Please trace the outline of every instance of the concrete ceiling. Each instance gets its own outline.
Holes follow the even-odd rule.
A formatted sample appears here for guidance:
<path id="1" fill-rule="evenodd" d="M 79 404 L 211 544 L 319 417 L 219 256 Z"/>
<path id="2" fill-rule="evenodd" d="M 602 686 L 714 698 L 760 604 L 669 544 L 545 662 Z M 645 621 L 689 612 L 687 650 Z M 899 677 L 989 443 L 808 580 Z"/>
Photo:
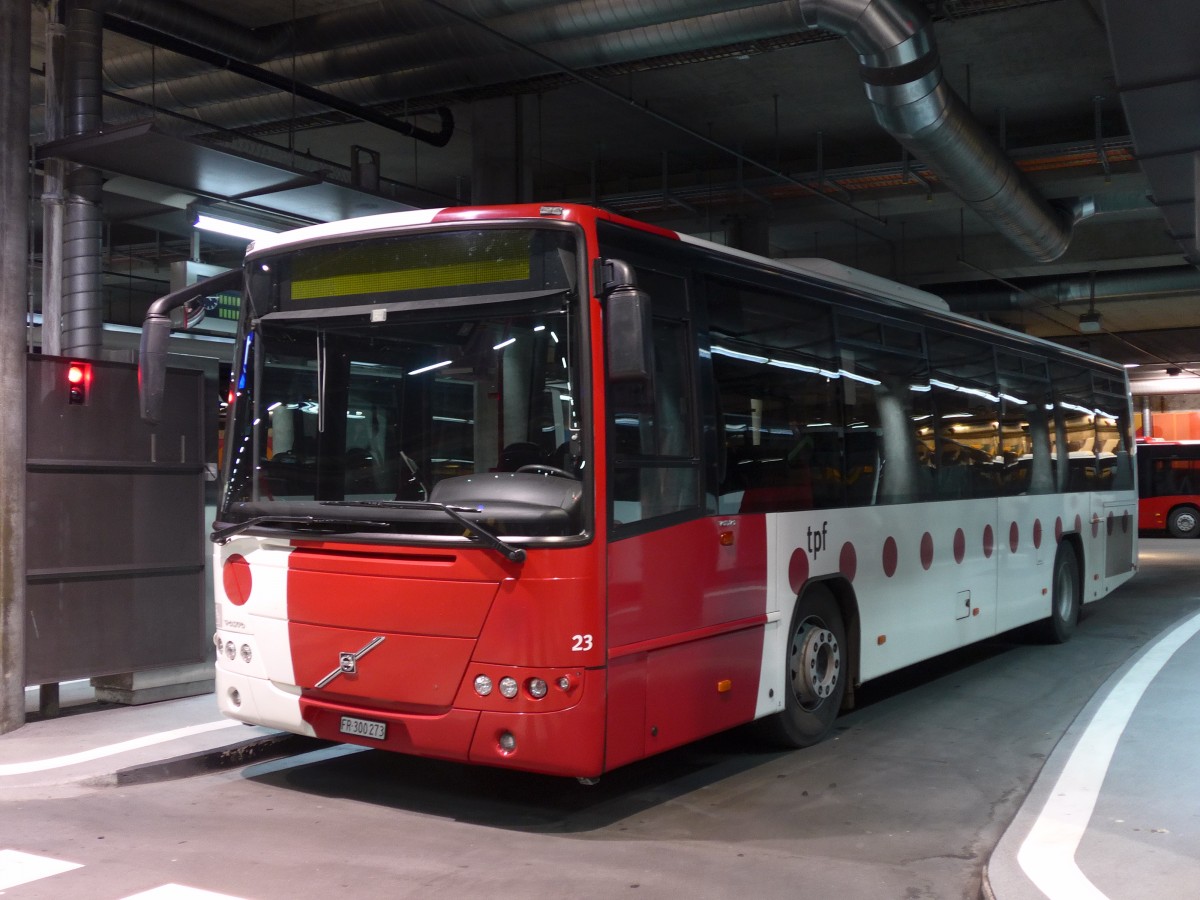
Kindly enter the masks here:
<path id="1" fill-rule="evenodd" d="M 1082 212 L 1065 253 L 1049 263 L 1032 259 L 963 202 L 877 123 L 867 99 L 855 49 L 828 31 L 807 29 L 794 3 L 579 0 L 422 0 L 359 4 L 334 0 L 249 0 L 228 4 L 109 0 L 104 23 L 105 135 L 86 135 L 39 150 L 87 162 L 105 171 L 108 271 L 153 280 L 165 261 L 190 253 L 188 208 L 206 204 L 292 222 L 401 207 L 519 199 L 589 201 L 658 224 L 777 256 L 824 256 L 945 295 L 954 307 L 1140 367 L 1134 377 L 1200 369 L 1200 274 L 1196 268 L 1194 153 L 1200 148 L 1200 17 L 1179 0 L 930 0 L 921 4 L 931 18 L 944 77 L 983 128 L 1057 210 Z M 45 143 L 43 6 L 34 3 L 34 142 Z M 379 189 L 357 190 L 351 170 L 352 146 L 379 154 Z M 213 259 L 229 258 L 238 245 L 214 243 L 201 248 Z M 1081 334 L 1079 316 L 1099 312 L 1102 331 Z"/>

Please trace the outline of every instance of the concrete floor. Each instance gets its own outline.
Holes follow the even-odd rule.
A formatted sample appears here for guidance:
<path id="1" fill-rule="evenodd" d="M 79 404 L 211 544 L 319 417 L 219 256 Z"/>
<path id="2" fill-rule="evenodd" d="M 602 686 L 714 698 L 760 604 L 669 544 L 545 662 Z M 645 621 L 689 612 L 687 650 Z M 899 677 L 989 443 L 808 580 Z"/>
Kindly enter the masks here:
<path id="1" fill-rule="evenodd" d="M 413 759 L 355 748 L 296 743 L 287 757 L 244 765 L 222 750 L 269 737 L 256 729 L 221 724 L 209 697 L 128 708 L 81 702 L 58 719 L 36 720 L 0 739 L 0 891 L 13 898 L 237 897 L 252 900 L 358 894 L 421 898 L 731 897 L 978 898 L 985 889 L 1002 900 L 1043 896 L 1017 859 L 1079 746 L 1089 747 L 1088 725 L 1110 696 L 1130 698 L 1129 673 L 1166 652 L 1154 642 L 1200 608 L 1200 542 L 1143 540 L 1141 573 L 1109 598 L 1087 607 L 1074 640 L 1061 646 L 1042 645 L 1014 632 L 866 685 L 859 709 L 840 718 L 834 738 L 812 749 L 790 753 L 762 752 L 743 731 L 733 732 L 612 772 L 597 785 Z M 1190 751 L 1197 737 L 1196 688 L 1200 641 L 1188 638 L 1144 681 L 1124 727 L 1116 731 L 1108 773 L 1071 858 L 1100 898 L 1184 897 L 1197 880 L 1200 781 Z M 127 749 L 94 755 L 125 742 Z"/>

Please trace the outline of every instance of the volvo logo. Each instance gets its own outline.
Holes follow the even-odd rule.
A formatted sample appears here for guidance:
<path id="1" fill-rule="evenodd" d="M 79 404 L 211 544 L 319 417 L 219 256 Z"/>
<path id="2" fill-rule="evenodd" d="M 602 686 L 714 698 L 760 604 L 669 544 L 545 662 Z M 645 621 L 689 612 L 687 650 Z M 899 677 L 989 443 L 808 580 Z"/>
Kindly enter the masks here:
<path id="1" fill-rule="evenodd" d="M 338 666 L 316 684 L 315 689 L 323 689 L 340 675 L 357 675 L 357 664 L 360 659 L 385 640 L 384 636 L 376 636 L 356 652 L 340 652 Z"/>

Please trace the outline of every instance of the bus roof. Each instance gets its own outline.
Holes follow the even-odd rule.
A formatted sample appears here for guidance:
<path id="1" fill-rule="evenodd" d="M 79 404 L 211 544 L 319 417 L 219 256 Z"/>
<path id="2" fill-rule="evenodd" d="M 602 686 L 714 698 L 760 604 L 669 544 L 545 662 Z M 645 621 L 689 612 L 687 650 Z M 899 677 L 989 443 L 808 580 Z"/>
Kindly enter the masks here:
<path id="1" fill-rule="evenodd" d="M 517 218 L 550 218 L 579 221 L 591 218 L 612 221 L 643 232 L 673 239 L 723 257 L 741 259 L 753 264 L 801 274 L 810 278 L 877 301 L 923 310 L 1000 335 L 1007 335 L 1027 344 L 1041 345 L 1063 354 L 1119 368 L 1116 364 L 1091 354 L 953 312 L 945 300 L 934 294 L 829 260 L 817 258 L 790 258 L 772 259 L 687 234 L 669 230 L 584 204 L 534 204 L 447 207 L 393 212 L 312 225 L 257 239 L 248 248 L 247 257 L 317 241 L 384 232 L 390 229 L 433 224 L 464 224 L 474 221 L 500 221 Z"/>
<path id="2" fill-rule="evenodd" d="M 951 311 L 948 303 L 942 298 L 932 293 L 878 276 L 824 258 L 782 258 L 774 262 L 844 287 L 866 291 L 875 296 L 942 312 Z"/>

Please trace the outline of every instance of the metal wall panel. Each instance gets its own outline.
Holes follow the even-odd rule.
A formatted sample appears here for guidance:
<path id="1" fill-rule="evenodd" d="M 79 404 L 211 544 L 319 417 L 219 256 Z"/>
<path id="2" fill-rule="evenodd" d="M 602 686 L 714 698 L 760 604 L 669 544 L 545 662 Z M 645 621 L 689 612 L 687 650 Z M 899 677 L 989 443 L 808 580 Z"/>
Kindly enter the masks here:
<path id="1" fill-rule="evenodd" d="M 170 370 L 167 382 L 168 407 L 159 426 L 147 426 L 138 416 L 136 366 L 92 360 L 84 403 L 69 402 L 68 359 L 33 355 L 28 358 L 27 399 L 26 684 L 40 684 L 200 662 L 206 657 L 204 569 L 206 544 L 203 519 L 203 374 L 196 371 Z"/>

